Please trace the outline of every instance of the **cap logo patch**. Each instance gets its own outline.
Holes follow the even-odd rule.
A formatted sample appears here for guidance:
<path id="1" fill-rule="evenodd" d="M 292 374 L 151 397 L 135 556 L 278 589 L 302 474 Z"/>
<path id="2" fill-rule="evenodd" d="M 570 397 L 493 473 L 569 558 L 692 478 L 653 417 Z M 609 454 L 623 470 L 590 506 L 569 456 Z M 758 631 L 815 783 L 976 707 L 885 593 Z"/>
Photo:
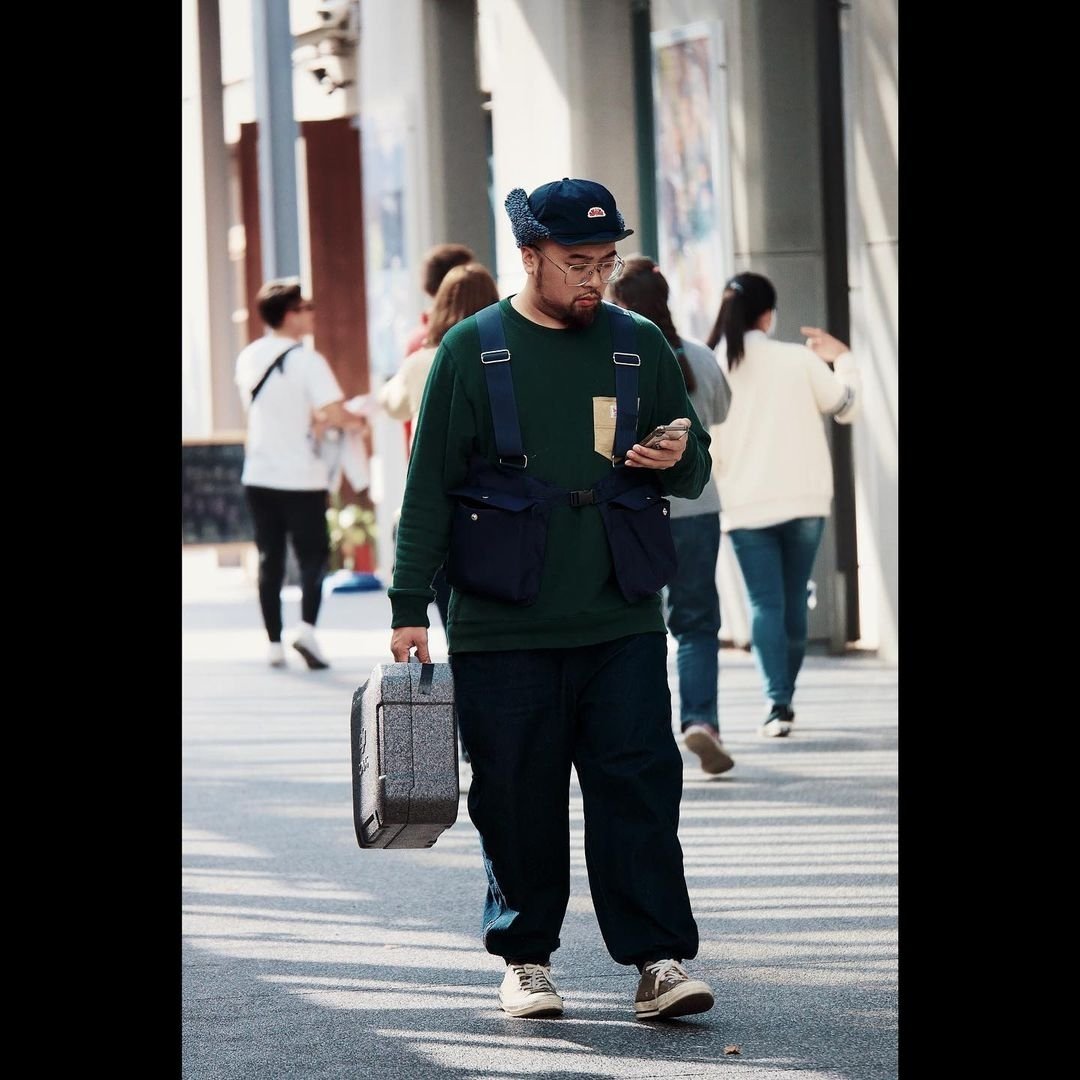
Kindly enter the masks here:
<path id="1" fill-rule="evenodd" d="M 593 207 L 588 210 L 587 215 L 588 218 L 606 217 L 605 210 L 599 207 Z"/>

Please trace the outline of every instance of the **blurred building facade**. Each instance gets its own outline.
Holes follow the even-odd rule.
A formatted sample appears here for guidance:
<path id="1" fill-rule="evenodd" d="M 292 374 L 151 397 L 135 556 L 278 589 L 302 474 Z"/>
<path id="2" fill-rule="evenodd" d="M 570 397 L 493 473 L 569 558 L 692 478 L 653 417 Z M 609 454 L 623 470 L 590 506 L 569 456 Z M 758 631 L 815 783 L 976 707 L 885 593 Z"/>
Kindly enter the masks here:
<path id="1" fill-rule="evenodd" d="M 232 382 L 232 359 L 262 329 L 251 300 L 265 278 L 298 273 L 319 302 L 315 346 L 327 355 L 348 395 L 367 393 L 397 369 L 405 336 L 426 304 L 417 273 L 424 251 L 442 240 L 468 243 L 494 272 L 503 296 L 519 290 L 524 277 L 502 206 L 506 193 L 567 175 L 597 179 L 613 190 L 633 235 L 619 249 L 657 257 L 672 285 L 675 323 L 688 336 L 707 336 L 726 277 L 745 268 L 769 275 L 780 292 L 778 337 L 797 341 L 800 324 L 822 325 L 851 344 L 863 360 L 865 411 L 852 430 L 830 425 L 838 495 L 815 571 L 817 605 L 811 612 L 811 636 L 837 651 L 855 643 L 897 663 L 898 305 L 898 0 L 345 0 L 185 0 L 183 56 L 183 436 L 211 437 L 241 431 L 244 417 Z M 405 480 L 404 442 L 396 422 L 376 426 L 372 493 L 386 532 Z M 741 586 L 729 558 L 720 559 L 726 636 L 748 640 Z M 387 573 L 393 552 L 380 550 L 380 569 Z"/>

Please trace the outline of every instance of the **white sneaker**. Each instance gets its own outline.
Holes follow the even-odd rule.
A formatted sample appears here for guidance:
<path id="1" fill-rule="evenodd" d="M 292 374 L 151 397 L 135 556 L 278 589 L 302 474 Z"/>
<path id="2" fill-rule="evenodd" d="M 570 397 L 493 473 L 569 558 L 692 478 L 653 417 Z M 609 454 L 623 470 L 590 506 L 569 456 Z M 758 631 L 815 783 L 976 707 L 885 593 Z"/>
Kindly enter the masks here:
<path id="1" fill-rule="evenodd" d="M 269 644 L 268 661 L 270 666 L 276 668 L 282 668 L 286 666 L 286 660 L 283 646 L 281 642 L 273 642 Z"/>
<path id="2" fill-rule="evenodd" d="M 504 1012 L 516 1017 L 553 1017 L 563 1015 L 563 1000 L 557 991 L 551 977 L 550 966 L 531 963 L 508 965 L 499 992 L 500 1005 Z"/>
<path id="3" fill-rule="evenodd" d="M 759 729 L 759 734 L 764 737 L 787 737 L 793 728 L 794 713 L 790 706 L 778 705 L 774 704 L 771 709 L 765 721 Z"/>
<path id="4" fill-rule="evenodd" d="M 726 751 L 717 733 L 709 724 L 695 724 L 687 728 L 683 733 L 685 746 L 699 757 L 703 771 L 710 774 L 717 775 L 729 770 L 735 765 L 734 761 Z"/>
<path id="5" fill-rule="evenodd" d="M 314 634 L 314 628 L 309 624 L 303 622 L 291 645 L 304 659 L 309 669 L 316 670 L 324 669 L 330 666 L 328 662 L 324 657 L 319 647 Z"/>

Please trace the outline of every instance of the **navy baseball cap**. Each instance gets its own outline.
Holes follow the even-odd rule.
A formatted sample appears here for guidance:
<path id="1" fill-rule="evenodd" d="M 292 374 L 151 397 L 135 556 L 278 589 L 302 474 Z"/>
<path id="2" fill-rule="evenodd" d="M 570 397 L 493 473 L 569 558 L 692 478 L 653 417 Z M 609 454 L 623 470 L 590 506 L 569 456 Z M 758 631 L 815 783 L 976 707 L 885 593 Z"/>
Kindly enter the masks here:
<path id="1" fill-rule="evenodd" d="M 522 187 L 511 191 L 504 204 L 510 219 L 516 243 L 520 247 L 546 238 L 566 246 L 611 242 L 621 240 L 633 234 L 634 229 L 628 229 L 611 193 L 601 184 L 588 180 L 565 178 L 539 186 L 528 197 Z"/>

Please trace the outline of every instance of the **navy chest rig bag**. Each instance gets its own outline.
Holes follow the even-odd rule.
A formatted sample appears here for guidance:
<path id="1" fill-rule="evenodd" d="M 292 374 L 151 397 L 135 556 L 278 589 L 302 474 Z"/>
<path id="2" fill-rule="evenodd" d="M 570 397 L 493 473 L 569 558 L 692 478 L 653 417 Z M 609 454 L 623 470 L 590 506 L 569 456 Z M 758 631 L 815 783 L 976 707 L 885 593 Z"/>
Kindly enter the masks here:
<path id="1" fill-rule="evenodd" d="M 556 504 L 578 509 L 595 506 L 602 518 L 619 587 L 627 602 L 636 602 L 659 591 L 675 574 L 676 556 L 670 528 L 669 505 L 652 473 L 619 464 L 636 440 L 640 356 L 635 351 L 634 319 L 619 306 L 603 302 L 610 315 L 616 383 L 616 421 L 611 472 L 590 489 L 571 491 L 528 474 L 503 327 L 498 302 L 476 314 L 499 463 L 495 464 L 475 453 L 470 459 L 466 483 L 448 493 L 456 500 L 447 561 L 447 581 L 457 590 L 524 606 L 533 603 L 539 594 L 550 514 Z"/>

